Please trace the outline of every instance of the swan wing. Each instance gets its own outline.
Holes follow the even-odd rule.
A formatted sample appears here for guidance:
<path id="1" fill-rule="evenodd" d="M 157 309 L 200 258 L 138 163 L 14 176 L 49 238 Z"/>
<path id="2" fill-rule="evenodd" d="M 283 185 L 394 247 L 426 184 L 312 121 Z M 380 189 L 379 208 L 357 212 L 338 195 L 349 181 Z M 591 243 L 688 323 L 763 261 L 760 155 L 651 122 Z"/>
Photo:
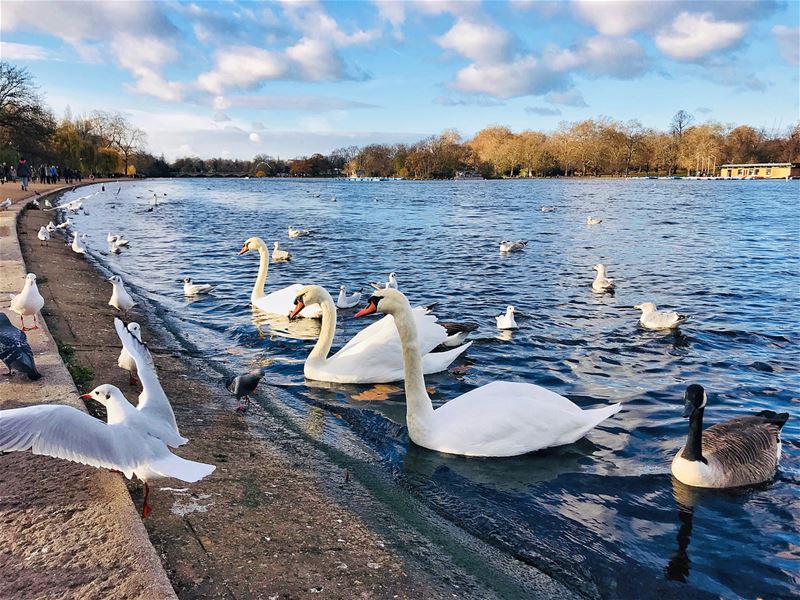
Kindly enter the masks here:
<path id="1" fill-rule="evenodd" d="M 379 349 L 382 354 L 390 354 L 402 359 L 402 345 L 392 315 L 387 315 L 363 329 L 350 340 L 333 356 L 345 356 L 355 354 L 361 354 L 368 348 L 372 350 Z M 425 314 L 421 307 L 413 310 L 421 353 L 424 355 L 443 342 L 447 336 L 446 330 L 436 323 L 436 316 Z"/>
<path id="2" fill-rule="evenodd" d="M 571 443 L 579 439 L 598 424 L 618 411 L 621 405 L 617 404 L 591 410 L 583 410 L 568 399 L 542 387 L 531 384 L 508 382 L 494 382 L 469 392 L 452 400 L 435 410 L 429 433 L 428 446 L 440 451 L 475 456 L 512 456 Z"/>
<path id="3" fill-rule="evenodd" d="M 152 446 L 139 434 L 126 425 L 117 424 L 110 426 L 73 407 L 64 405 L 39 405 L 0 411 L 0 452 L 31 450 L 34 454 L 50 456 L 99 468 L 117 469 L 130 478 L 135 470 L 153 457 Z"/>
<path id="4" fill-rule="evenodd" d="M 253 303 L 255 307 L 266 312 L 286 316 L 294 309 L 294 301 L 300 291 L 304 287 L 300 284 L 294 284 L 272 292 L 258 299 Z M 306 306 L 300 313 L 300 316 L 311 318 L 321 315 L 321 308 L 317 305 Z"/>

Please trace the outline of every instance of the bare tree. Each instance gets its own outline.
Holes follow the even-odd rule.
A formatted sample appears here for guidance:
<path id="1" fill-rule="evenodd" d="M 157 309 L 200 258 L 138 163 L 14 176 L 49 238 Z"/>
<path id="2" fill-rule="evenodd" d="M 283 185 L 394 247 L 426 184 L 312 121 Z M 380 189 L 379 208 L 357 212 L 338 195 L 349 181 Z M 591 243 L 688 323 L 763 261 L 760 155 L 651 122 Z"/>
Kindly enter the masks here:
<path id="1" fill-rule="evenodd" d="M 0 60 L 0 144 L 4 148 L 10 145 L 20 152 L 42 155 L 48 151 L 45 142 L 55 129 L 55 121 L 50 111 L 45 105 L 29 71 L 25 69 Z"/>
<path id="2" fill-rule="evenodd" d="M 694 120 L 694 116 L 681 108 L 673 117 L 671 124 L 671 133 L 679 139 L 682 138 L 686 129 Z"/>
<path id="3" fill-rule="evenodd" d="M 124 163 L 124 171 L 127 176 L 130 159 L 133 155 L 144 151 L 146 140 L 145 132 L 131 124 L 122 113 L 112 113 L 101 111 L 95 111 L 92 116 L 100 136 L 106 140 L 108 147 L 120 153 Z"/>

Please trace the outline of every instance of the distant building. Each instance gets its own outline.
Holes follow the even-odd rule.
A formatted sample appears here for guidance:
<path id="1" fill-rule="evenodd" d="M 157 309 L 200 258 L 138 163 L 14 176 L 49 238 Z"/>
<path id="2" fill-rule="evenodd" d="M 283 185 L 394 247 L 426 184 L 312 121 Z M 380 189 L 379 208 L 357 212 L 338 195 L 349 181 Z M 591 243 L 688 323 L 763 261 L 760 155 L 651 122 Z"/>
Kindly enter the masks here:
<path id="1" fill-rule="evenodd" d="M 800 163 L 754 163 L 752 164 L 725 164 L 720 166 L 720 177 L 726 178 L 743 179 L 787 179 L 800 178 Z"/>

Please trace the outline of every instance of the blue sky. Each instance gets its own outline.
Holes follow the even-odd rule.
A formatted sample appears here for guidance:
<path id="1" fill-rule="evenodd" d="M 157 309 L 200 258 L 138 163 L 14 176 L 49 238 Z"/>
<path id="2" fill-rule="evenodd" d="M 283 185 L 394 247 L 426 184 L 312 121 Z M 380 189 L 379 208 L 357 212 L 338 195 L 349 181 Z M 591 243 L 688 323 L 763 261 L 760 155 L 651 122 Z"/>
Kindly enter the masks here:
<path id="1" fill-rule="evenodd" d="M 798 2 L 665 0 L 654 2 L 589 0 L 568 2 L 518 1 L 382 0 L 354 2 L 289 1 L 285 2 L 20 2 L 3 0 L 0 49 L 3 59 L 29 67 L 58 116 L 69 106 L 74 115 L 97 109 L 122 111 L 148 134 L 149 149 L 170 159 L 184 155 L 249 158 L 260 152 L 289 158 L 343 146 L 382 142 L 408 142 L 454 127 L 466 137 L 493 123 L 515 129 L 554 130 L 560 123 L 605 115 L 621 120 L 638 119 L 646 126 L 665 129 L 672 115 L 683 107 L 698 118 L 781 130 L 800 120 L 799 64 L 800 15 Z"/>

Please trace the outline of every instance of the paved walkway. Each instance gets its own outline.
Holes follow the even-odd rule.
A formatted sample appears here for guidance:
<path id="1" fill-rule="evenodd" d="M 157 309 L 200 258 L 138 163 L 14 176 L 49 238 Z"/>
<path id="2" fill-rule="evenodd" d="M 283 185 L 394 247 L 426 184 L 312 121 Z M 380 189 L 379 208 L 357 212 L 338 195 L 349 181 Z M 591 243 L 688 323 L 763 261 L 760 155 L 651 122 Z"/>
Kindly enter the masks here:
<path id="1" fill-rule="evenodd" d="M 29 599 L 82 598 L 138 598 L 150 600 L 176 597 L 120 476 L 69 462 L 15 451 L 0 456 L 0 598 Z M 39 317 L 40 329 L 27 332 L 42 379 L 33 383 L 17 373 L 13 378 L 0 377 L 0 409 L 44 403 L 70 404 L 84 410 L 83 404 L 43 320 Z M 25 193 L 18 184 L 0 184 L 0 201 L 10 197 L 14 203 L 8 210 L 0 211 L 0 308 L 17 325 L 19 317 L 8 311 L 9 295 L 22 289 L 26 271 L 17 239 L 16 220 L 20 210 L 35 195 L 34 190 L 42 193 L 60 189 L 65 186 L 31 184 Z"/>

